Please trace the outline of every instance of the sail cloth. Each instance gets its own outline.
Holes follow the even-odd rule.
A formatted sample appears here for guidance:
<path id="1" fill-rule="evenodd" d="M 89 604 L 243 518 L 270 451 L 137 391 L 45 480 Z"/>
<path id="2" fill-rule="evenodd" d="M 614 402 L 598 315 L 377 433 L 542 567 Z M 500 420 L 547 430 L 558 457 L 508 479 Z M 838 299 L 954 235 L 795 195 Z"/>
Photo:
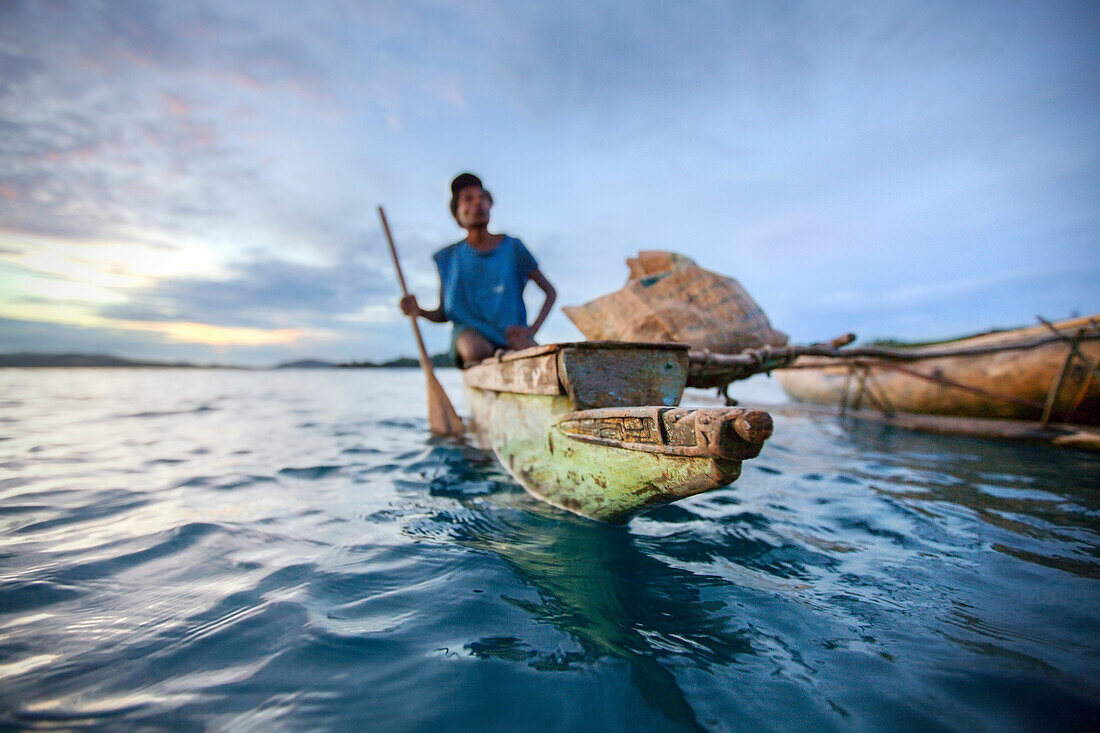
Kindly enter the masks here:
<path id="1" fill-rule="evenodd" d="M 682 254 L 664 251 L 641 251 L 637 257 L 626 260 L 631 274 L 623 289 L 579 306 L 564 306 L 563 311 L 589 340 L 668 341 L 687 343 L 694 348 L 732 354 L 766 345 L 781 346 L 787 343 L 787 335 L 772 328 L 765 313 L 736 280 L 704 269 Z"/>

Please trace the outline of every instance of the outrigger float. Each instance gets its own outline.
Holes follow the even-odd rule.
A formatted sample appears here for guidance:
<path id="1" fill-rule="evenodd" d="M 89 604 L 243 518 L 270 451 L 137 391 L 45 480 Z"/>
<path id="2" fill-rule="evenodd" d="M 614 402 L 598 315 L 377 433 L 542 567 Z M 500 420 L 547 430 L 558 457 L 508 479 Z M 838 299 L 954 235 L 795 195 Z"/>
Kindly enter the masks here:
<path id="1" fill-rule="evenodd" d="M 559 343 L 504 353 L 462 371 L 472 418 L 469 426 L 477 444 L 492 450 L 505 468 L 529 493 L 548 503 L 592 519 L 620 523 L 640 511 L 728 485 L 739 477 L 743 461 L 757 456 L 773 428 L 769 413 L 738 407 L 682 408 L 678 406 L 689 374 L 688 344 L 604 342 Z"/>
<path id="2" fill-rule="evenodd" d="M 1092 316 L 990 333 L 919 347 L 888 349 L 848 349 L 833 357 L 804 356 L 775 374 L 788 395 L 799 401 L 858 409 L 863 402 L 882 411 L 1002 419 L 1100 425 L 1100 334 L 1100 317 Z"/>
<path id="3" fill-rule="evenodd" d="M 935 432 L 1019 439 L 1097 451 L 1100 446 L 1100 317 L 1093 316 L 986 334 L 922 347 L 898 349 L 851 349 L 828 358 L 805 356 L 775 374 L 788 395 L 798 401 L 828 406 L 841 415 Z"/>

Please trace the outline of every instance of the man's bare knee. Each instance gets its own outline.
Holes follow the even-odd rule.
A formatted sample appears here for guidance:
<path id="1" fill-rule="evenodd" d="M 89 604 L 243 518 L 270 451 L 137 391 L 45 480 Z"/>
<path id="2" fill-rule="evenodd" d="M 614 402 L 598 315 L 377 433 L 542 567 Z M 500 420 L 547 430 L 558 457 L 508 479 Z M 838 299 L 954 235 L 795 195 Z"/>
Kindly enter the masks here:
<path id="1" fill-rule="evenodd" d="M 460 334 L 456 342 L 456 351 L 464 366 L 476 363 L 493 356 L 495 350 L 492 344 L 478 332 L 467 330 Z"/>

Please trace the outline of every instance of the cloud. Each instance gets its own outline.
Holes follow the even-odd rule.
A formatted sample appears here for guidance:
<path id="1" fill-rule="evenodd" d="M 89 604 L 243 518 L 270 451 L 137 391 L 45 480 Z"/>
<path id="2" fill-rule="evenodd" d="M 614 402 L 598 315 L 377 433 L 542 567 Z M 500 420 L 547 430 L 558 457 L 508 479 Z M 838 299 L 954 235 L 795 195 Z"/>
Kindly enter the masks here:
<path id="1" fill-rule="evenodd" d="M 288 360 L 315 357 L 336 361 L 372 360 L 381 361 L 400 355 L 415 355 L 415 346 L 406 323 L 372 324 L 370 328 L 349 328 L 317 338 L 302 333 L 292 342 L 270 341 L 248 345 L 199 342 L 175 338 L 198 336 L 193 333 L 180 333 L 171 329 L 142 329 L 76 326 L 47 322 L 0 318 L 0 342 L 5 353 L 27 352 L 50 353 L 91 353 L 117 355 L 138 359 L 238 365 L 269 366 Z M 446 335 L 439 329 L 424 330 L 429 351 L 437 353 L 447 348 Z"/>
<path id="2" fill-rule="evenodd" d="M 0 50 L 0 66 L 3 70 L 3 75 L 0 75 L 0 98 L 9 95 L 17 85 L 24 83 L 35 74 L 43 69 L 44 65 L 39 59 L 15 54 Z"/>
<path id="3" fill-rule="evenodd" d="M 5 75 L 0 94 L 0 219 L 7 228 L 32 233 L 90 239 L 138 237 L 157 231 L 173 235 L 203 233 L 222 222 L 248 213 L 249 198 L 241 195 L 262 174 L 269 152 L 241 142 L 252 124 L 243 107 L 262 113 L 284 92 L 317 98 L 325 88 L 324 71 L 306 49 L 286 39 L 246 33 L 247 28 L 191 5 L 173 6 L 124 0 L 109 3 L 53 4 L 14 4 L 0 30 Z M 207 81 L 243 76 L 257 81 L 257 88 L 249 94 Z M 209 32 L 196 34 L 198 24 Z"/>
<path id="4" fill-rule="evenodd" d="M 1007 272 L 993 267 L 987 273 L 936 281 L 918 277 L 896 283 L 865 283 L 858 288 L 806 291 L 795 297 L 763 299 L 774 325 L 791 333 L 793 340 L 805 342 L 831 338 L 843 331 L 854 331 L 862 338 L 946 338 L 991 327 L 1012 327 L 1035 323 L 1036 315 L 1052 319 L 1100 312 L 1100 296 L 1096 296 L 1095 283 L 1100 281 L 1100 264 L 1071 268 L 1037 265 L 1026 269 Z M 1015 297 L 1020 293 L 1028 294 L 1026 298 Z M 1083 299 L 1081 293 L 1092 293 Z"/>
<path id="5" fill-rule="evenodd" d="M 1093 71 L 1100 54 L 1096 3 L 897 1 L 660 2 L 649 0 L 516 5 L 504 0 L 436 0 L 356 3 L 91 1 L 78 3 L 0 2 L 0 249 L 17 253 L 43 246 L 26 232 L 66 239 L 87 258 L 119 263 L 103 242 L 160 247 L 166 264 L 145 289 L 110 285 L 122 301 L 99 313 L 152 327 L 185 322 L 229 328 L 298 329 L 350 344 L 362 324 L 385 334 L 396 290 L 372 204 L 387 203 L 411 288 L 432 302 L 438 283 L 428 254 L 457 235 L 443 205 L 449 176 L 469 166 L 484 174 L 500 200 L 494 222 L 527 241 L 568 304 L 621 286 L 624 257 L 642 248 L 680 248 L 709 268 L 735 275 L 794 332 L 816 337 L 857 322 L 874 328 L 937 327 L 961 318 L 1029 311 L 1056 289 L 1087 308 L 1096 285 L 1074 276 L 1057 283 L 1012 278 L 1041 258 L 1062 274 L 1097 252 L 1100 117 Z M 568 328 L 556 312 L 543 335 L 549 338 Z M 1007 278 L 1001 287 L 979 285 L 985 276 Z"/>
<path id="6" fill-rule="evenodd" d="M 640 98 L 675 100 L 718 88 L 727 94 L 747 94 L 764 105 L 784 105 L 798 96 L 812 67 L 803 42 L 815 32 L 819 18 L 813 7 L 805 3 L 755 4 L 722 2 L 672 4 L 657 1 L 573 4 L 568 13 L 548 4 L 517 18 L 517 31 L 496 38 L 498 68 L 519 95 L 545 113 L 563 106 L 597 109 Z"/>
<path id="7" fill-rule="evenodd" d="M 216 279 L 192 277 L 161 279 L 150 287 L 129 291 L 126 302 L 105 305 L 97 311 L 101 317 L 129 321 L 202 323 L 226 327 L 327 329 L 345 327 L 343 319 L 362 310 L 365 303 L 394 291 L 393 281 L 368 265 L 364 258 L 350 255 L 331 265 L 312 265 L 267 258 L 232 264 L 227 277 Z"/>

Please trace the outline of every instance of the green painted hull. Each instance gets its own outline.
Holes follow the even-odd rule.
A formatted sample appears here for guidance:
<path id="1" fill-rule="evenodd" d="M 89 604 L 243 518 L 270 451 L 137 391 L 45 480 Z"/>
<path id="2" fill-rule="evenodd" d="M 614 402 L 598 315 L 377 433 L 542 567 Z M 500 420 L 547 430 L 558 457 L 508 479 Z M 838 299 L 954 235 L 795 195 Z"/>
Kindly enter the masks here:
<path id="1" fill-rule="evenodd" d="M 592 519 L 618 523 L 643 510 L 727 485 L 739 477 L 742 460 L 757 455 L 772 426 L 769 415 L 737 408 L 676 409 L 687 376 L 686 350 L 668 345 L 598 344 L 586 343 L 541 347 L 477 365 L 465 373 L 467 399 L 472 413 L 471 428 L 481 446 L 493 450 L 501 463 L 528 492 L 545 502 Z"/>
<path id="2" fill-rule="evenodd" d="M 557 426 L 559 420 L 574 410 L 569 397 L 501 393 L 467 387 L 466 392 L 484 447 L 492 449 L 501 463 L 518 482 L 539 499 L 578 514 L 603 521 L 621 522 L 642 510 L 726 485 L 739 478 L 741 461 L 696 457 L 672 456 L 578 441 L 563 433 Z"/>

